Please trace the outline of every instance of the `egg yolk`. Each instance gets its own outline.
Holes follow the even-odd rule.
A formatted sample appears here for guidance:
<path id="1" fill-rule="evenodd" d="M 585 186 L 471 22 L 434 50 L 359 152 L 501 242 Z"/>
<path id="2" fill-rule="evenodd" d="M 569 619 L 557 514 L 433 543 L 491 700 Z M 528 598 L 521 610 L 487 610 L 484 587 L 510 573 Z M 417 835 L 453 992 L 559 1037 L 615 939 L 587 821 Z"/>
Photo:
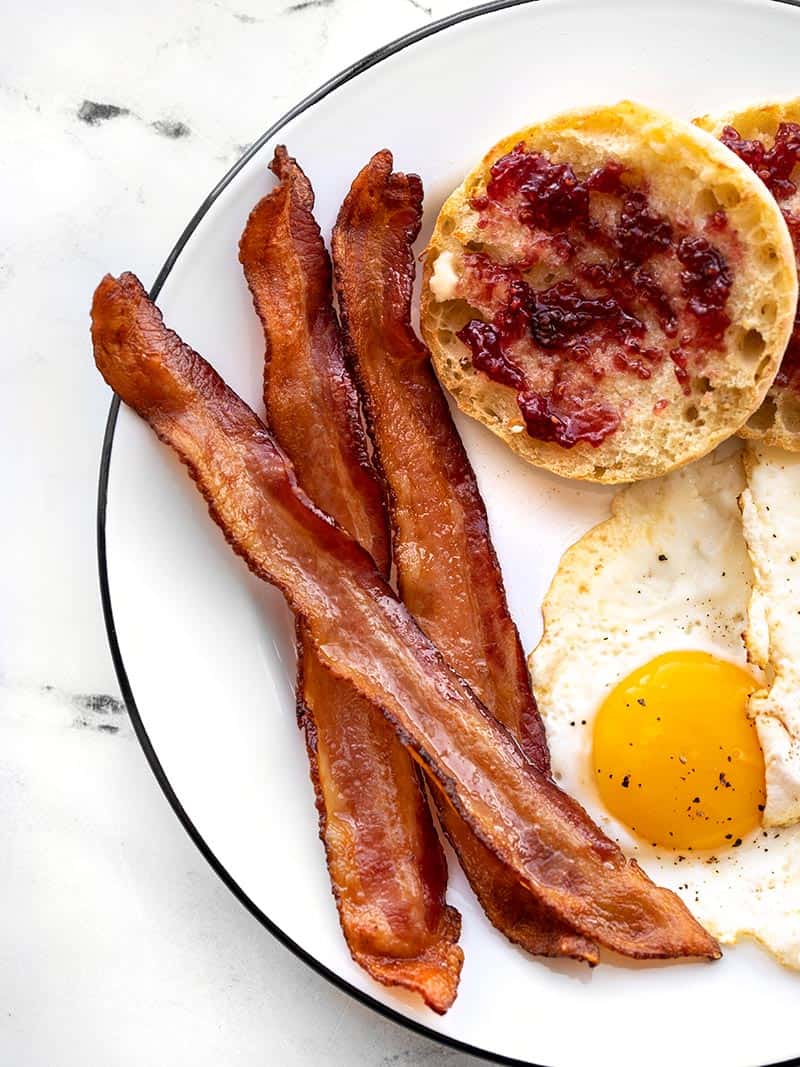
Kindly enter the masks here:
<path id="1" fill-rule="evenodd" d="M 747 670 L 703 652 L 682 651 L 663 654 L 625 677 L 607 697 L 596 716 L 593 738 L 593 773 L 602 800 L 609 812 L 647 842 L 676 850 L 709 849 L 741 845 L 741 839 L 759 824 L 764 804 L 765 783 L 763 758 L 754 725 L 745 711 L 747 698 L 757 685 Z"/>

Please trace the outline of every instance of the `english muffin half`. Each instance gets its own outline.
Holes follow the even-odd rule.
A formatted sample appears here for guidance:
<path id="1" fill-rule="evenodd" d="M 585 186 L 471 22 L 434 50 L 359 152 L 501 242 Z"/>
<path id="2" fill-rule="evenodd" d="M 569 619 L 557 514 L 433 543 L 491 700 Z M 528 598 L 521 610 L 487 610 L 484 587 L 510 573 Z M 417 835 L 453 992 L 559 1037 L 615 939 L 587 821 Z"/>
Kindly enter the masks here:
<path id="1" fill-rule="evenodd" d="M 708 116 L 695 120 L 698 125 L 718 138 L 746 162 L 764 182 L 776 200 L 788 226 L 794 246 L 796 261 L 800 267 L 800 98 L 781 103 L 769 103 L 751 107 L 716 118 Z M 800 321 L 796 317 L 793 331 L 776 377 L 761 405 L 740 431 L 743 437 L 758 439 L 769 445 L 777 445 L 792 451 L 800 451 Z"/>
<path id="2" fill-rule="evenodd" d="M 464 412 L 482 421 L 527 461 L 567 477 L 612 483 L 657 476 L 697 458 L 740 429 L 761 404 L 776 373 L 792 329 L 797 297 L 797 278 L 790 233 L 774 199 L 745 164 L 706 132 L 631 102 L 566 114 L 515 133 L 499 142 L 447 200 L 440 213 L 426 255 L 421 312 L 421 326 L 440 378 Z"/>

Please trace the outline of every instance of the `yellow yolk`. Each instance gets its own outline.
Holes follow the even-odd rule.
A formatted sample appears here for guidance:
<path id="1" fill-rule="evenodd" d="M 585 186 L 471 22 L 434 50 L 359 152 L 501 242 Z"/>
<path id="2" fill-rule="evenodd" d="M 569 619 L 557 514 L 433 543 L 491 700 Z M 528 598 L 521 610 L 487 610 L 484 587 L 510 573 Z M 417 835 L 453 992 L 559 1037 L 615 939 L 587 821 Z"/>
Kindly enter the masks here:
<path id="1" fill-rule="evenodd" d="M 703 652 L 683 651 L 663 654 L 625 677 L 607 697 L 595 718 L 593 745 L 594 777 L 605 807 L 638 836 L 655 845 L 676 849 L 705 849 L 739 845 L 742 838 L 759 824 L 764 802 L 764 762 L 754 725 L 746 713 L 746 699 L 757 684 L 746 670 Z"/>

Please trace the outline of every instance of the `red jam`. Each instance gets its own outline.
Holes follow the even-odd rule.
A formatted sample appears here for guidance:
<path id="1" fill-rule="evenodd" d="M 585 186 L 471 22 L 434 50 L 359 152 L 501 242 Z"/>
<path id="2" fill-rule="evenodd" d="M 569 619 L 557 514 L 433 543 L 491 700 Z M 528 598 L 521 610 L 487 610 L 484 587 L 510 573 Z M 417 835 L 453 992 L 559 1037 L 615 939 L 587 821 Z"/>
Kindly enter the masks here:
<path id="1" fill-rule="evenodd" d="M 637 263 L 642 263 L 647 259 L 660 252 L 665 252 L 671 248 L 673 237 L 672 228 L 669 222 L 652 213 L 648 209 L 647 199 L 644 193 L 631 191 L 626 195 L 616 233 L 617 244 L 622 258 Z"/>
<path id="2" fill-rule="evenodd" d="M 796 191 L 797 187 L 791 177 L 794 169 L 800 162 L 800 125 L 793 123 L 781 123 L 777 130 L 772 148 L 767 150 L 762 142 L 756 139 L 750 140 L 741 138 L 737 130 L 731 126 L 725 127 L 720 138 L 723 144 L 733 151 L 756 173 L 772 192 L 778 201 L 791 197 Z"/>
<path id="3" fill-rule="evenodd" d="M 688 299 L 688 308 L 698 319 L 707 340 L 719 342 L 731 321 L 724 310 L 732 284 L 731 276 L 724 258 L 719 251 L 703 237 L 684 237 L 677 246 L 677 257 L 683 266 L 680 276 L 682 292 Z"/>
<path id="4" fill-rule="evenodd" d="M 513 269 L 494 264 L 485 257 L 471 255 L 470 262 L 485 286 L 506 285 L 503 307 L 492 323 L 472 319 L 457 335 L 471 351 L 473 366 L 497 382 L 517 390 L 519 407 L 529 433 L 540 440 L 555 441 L 567 449 L 582 440 L 596 446 L 618 427 L 619 418 L 610 408 L 588 402 L 580 394 L 569 389 L 562 375 L 568 364 L 587 363 L 591 354 L 590 341 L 602 336 L 622 339 L 622 344 L 635 353 L 641 352 L 639 341 L 645 333 L 644 323 L 626 311 L 615 297 L 596 298 L 586 297 L 573 282 L 563 281 L 545 290 L 535 291 Z M 511 344 L 528 334 L 541 349 L 557 353 L 561 366 L 555 368 L 553 392 L 548 397 L 527 388 L 524 373 L 508 354 Z M 616 368 L 648 379 L 652 372 L 649 365 L 623 350 L 616 357 Z"/>
<path id="5" fill-rule="evenodd" d="M 521 389 L 524 385 L 524 376 L 519 368 L 505 355 L 501 332 L 491 324 L 472 319 L 457 335 L 471 349 L 473 366 L 487 375 L 492 380 L 516 390 Z"/>
<path id="6" fill-rule="evenodd" d="M 587 403 L 581 396 L 570 396 L 566 390 L 557 386 L 548 397 L 533 391 L 519 393 L 518 402 L 529 435 L 543 441 L 556 443 L 569 449 L 582 440 L 597 447 L 619 426 L 619 416 L 612 410 L 600 404 Z"/>
<path id="7" fill-rule="evenodd" d="M 579 181 L 570 165 L 552 163 L 541 153 L 529 152 L 521 142 L 509 153 L 493 164 L 486 194 L 489 201 L 500 202 L 516 194 L 521 200 L 519 220 L 528 225 L 549 230 L 561 229 L 574 220 L 588 221 L 589 192 L 585 184 Z"/>
<path id="8" fill-rule="evenodd" d="M 609 333 L 622 339 L 624 345 L 645 334 L 645 326 L 639 319 L 627 312 L 615 297 L 591 298 L 582 294 L 575 284 L 569 281 L 562 281 L 547 290 L 536 292 L 526 285 L 526 308 L 530 333 L 536 344 L 545 349 L 565 348 L 574 349 L 591 334 Z"/>
<path id="9" fill-rule="evenodd" d="M 580 180 L 570 163 L 556 163 L 521 144 L 493 164 L 485 194 L 470 200 L 485 233 L 493 225 L 522 224 L 531 233 L 514 265 L 499 264 L 481 252 L 465 257 L 472 304 L 490 310 L 491 321 L 472 320 L 457 334 L 470 351 L 474 368 L 514 390 L 529 435 L 569 448 L 582 441 L 597 447 L 620 426 L 620 413 L 597 399 L 597 384 L 611 371 L 648 380 L 667 355 L 671 357 L 679 385 L 689 392 L 691 347 L 719 347 L 729 320 L 725 310 L 731 286 L 731 274 L 722 252 L 706 237 L 688 236 L 655 211 L 644 189 L 624 183 L 625 167 L 612 160 Z M 569 263 L 571 277 L 538 290 L 523 279 L 523 271 L 552 264 L 555 270 Z M 544 383 L 533 385 L 525 373 L 524 339 L 533 344 Z M 717 211 L 707 219 L 705 231 L 709 236 L 727 229 L 726 213 Z M 670 297 L 657 279 L 664 273 L 679 280 L 680 290 Z M 659 329 L 665 340 L 647 343 L 648 321 Z"/>
<path id="10" fill-rule="evenodd" d="M 678 325 L 674 310 L 666 293 L 655 281 L 651 274 L 642 265 L 631 270 L 627 264 L 592 263 L 577 268 L 581 278 L 597 289 L 616 294 L 627 302 L 637 299 L 652 309 L 661 327 L 669 338 L 677 334 Z"/>
<path id="11" fill-rule="evenodd" d="M 465 266 L 473 286 L 477 288 L 478 294 L 476 298 L 481 305 L 513 304 L 512 284 L 516 282 L 522 284 L 523 278 L 520 269 L 495 262 L 483 253 L 472 253 L 465 256 Z"/>
<path id="12" fill-rule="evenodd" d="M 782 213 L 790 233 L 796 253 L 800 247 L 800 217 L 783 208 Z"/>

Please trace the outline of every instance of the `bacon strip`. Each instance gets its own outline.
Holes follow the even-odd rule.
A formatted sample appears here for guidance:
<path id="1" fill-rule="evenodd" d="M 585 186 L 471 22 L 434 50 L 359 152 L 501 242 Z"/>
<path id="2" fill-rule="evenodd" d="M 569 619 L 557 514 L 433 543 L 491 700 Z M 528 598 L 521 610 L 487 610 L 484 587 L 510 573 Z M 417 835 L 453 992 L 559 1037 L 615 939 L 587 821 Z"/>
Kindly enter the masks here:
<path id="1" fill-rule="evenodd" d="M 378 152 L 355 180 L 339 214 L 332 241 L 336 284 L 349 351 L 390 502 L 394 556 L 402 599 L 419 625 L 497 719 L 517 738 L 526 754 L 545 774 L 549 773 L 549 756 L 544 729 L 536 707 L 518 634 L 508 609 L 502 577 L 490 537 L 487 515 L 475 476 L 430 363 L 430 354 L 411 328 L 411 299 L 414 277 L 412 247 L 422 220 L 422 184 L 417 176 L 393 173 L 391 152 Z M 472 887 L 491 922 L 511 940 L 536 955 L 569 956 L 597 963 L 597 948 L 541 905 L 475 836 L 449 805 L 439 804 L 441 821 Z"/>
<path id="2" fill-rule="evenodd" d="M 370 556 L 301 492 L 290 463 L 259 419 L 201 357 L 169 330 L 134 274 L 123 274 L 118 280 L 106 275 L 96 291 L 92 308 L 95 362 L 107 382 L 181 458 L 209 504 L 210 513 L 234 549 L 255 574 L 281 589 L 294 612 L 302 617 L 324 664 L 379 706 L 405 744 L 485 846 L 514 871 L 520 882 L 564 921 L 589 938 L 631 957 L 720 956 L 718 945 L 697 923 L 675 893 L 658 887 L 594 825 L 584 810 L 528 761 L 509 733 L 487 712 L 461 678 L 451 670 L 376 569 Z"/>
<path id="3" fill-rule="evenodd" d="M 428 809 L 418 769 L 385 718 L 346 681 L 333 675 L 319 659 L 302 620 L 298 625 L 298 710 L 306 741 L 330 876 L 344 935 L 354 959 L 376 980 L 417 991 L 436 1012 L 445 1012 L 455 997 L 464 955 L 458 945 L 460 915 L 445 903 L 447 864 Z M 383 576 L 389 573 L 389 540 L 381 486 L 369 461 L 354 383 L 345 365 L 339 327 L 332 305 L 330 260 L 312 213 L 314 196 L 305 174 L 281 147 L 270 165 L 282 183 L 253 209 L 240 242 L 240 258 L 267 341 L 263 397 L 271 430 L 292 462 L 299 482 L 308 494 L 370 553 Z"/>

